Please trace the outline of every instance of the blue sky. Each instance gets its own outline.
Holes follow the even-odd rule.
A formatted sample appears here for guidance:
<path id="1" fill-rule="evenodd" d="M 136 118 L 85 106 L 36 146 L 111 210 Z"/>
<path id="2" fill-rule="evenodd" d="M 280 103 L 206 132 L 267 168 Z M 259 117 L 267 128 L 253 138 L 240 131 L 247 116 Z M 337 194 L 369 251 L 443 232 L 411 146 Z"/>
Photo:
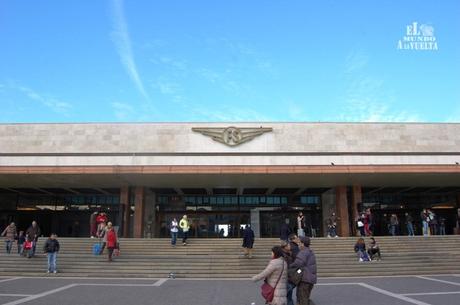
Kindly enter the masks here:
<path id="1" fill-rule="evenodd" d="M 207 1 L 87 0 L 51 1 L 0 0 L 0 122 L 169 122 L 192 121 L 309 121 L 460 122 L 460 0 L 433 1 L 363 0 L 274 1 Z M 438 50 L 401 50 L 397 48 L 399 40 L 406 36 L 406 27 L 414 22 L 432 27 Z"/>

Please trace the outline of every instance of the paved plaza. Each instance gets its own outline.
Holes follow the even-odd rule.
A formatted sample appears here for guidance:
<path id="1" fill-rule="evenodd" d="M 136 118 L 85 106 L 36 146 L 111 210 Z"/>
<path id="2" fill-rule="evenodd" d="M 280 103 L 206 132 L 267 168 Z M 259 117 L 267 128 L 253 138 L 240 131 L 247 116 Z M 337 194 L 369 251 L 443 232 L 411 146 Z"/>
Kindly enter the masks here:
<path id="1" fill-rule="evenodd" d="M 265 304 L 259 293 L 260 283 L 253 283 L 246 279 L 223 280 L 219 279 L 108 279 L 82 278 L 68 278 L 56 276 L 47 276 L 42 278 L 8 277 L 0 278 L 0 304 L 7 305 L 25 304 L 36 305 L 73 305 L 78 304 L 92 305 L 100 304 L 123 305 L 127 304 L 184 305 L 200 304 L 219 305 L 249 305 L 253 302 L 257 305 Z M 404 305 L 408 304 L 429 305 L 459 305 L 460 289 L 460 275 L 440 275 L 435 276 L 374 277 L 362 278 L 333 278 L 321 279 L 314 289 L 312 295 L 313 305 L 326 305 L 330 304 L 339 305 Z"/>

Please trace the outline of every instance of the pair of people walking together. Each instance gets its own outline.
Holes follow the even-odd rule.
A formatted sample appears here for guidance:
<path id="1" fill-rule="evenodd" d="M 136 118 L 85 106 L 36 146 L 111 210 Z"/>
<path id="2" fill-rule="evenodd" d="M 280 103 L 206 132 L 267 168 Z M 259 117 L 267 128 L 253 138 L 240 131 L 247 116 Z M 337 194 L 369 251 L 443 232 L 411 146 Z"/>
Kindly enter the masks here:
<path id="1" fill-rule="evenodd" d="M 262 287 L 267 287 L 266 284 L 273 288 L 273 299 L 266 299 L 267 303 L 271 305 L 292 305 L 292 299 L 288 299 L 288 284 L 292 284 L 296 285 L 297 291 L 297 304 L 302 305 L 310 305 L 310 295 L 313 288 L 317 281 L 316 269 L 316 258 L 314 252 L 309 248 L 310 244 L 310 238 L 303 236 L 297 239 L 298 244 L 300 251 L 295 255 L 295 259 L 289 258 L 290 249 L 287 250 L 280 246 L 276 246 L 272 248 L 272 258 L 267 267 L 260 273 L 251 279 L 254 281 L 265 279 L 265 283 Z"/>
<path id="2" fill-rule="evenodd" d="M 179 223 L 175 217 L 171 222 L 170 226 L 171 238 L 171 244 L 174 248 L 175 244 L 176 246 L 179 229 L 179 228 L 182 230 L 183 234 L 182 242 L 185 247 L 187 244 L 188 235 L 190 228 L 190 224 L 187 215 L 184 215 L 180 221 Z"/>

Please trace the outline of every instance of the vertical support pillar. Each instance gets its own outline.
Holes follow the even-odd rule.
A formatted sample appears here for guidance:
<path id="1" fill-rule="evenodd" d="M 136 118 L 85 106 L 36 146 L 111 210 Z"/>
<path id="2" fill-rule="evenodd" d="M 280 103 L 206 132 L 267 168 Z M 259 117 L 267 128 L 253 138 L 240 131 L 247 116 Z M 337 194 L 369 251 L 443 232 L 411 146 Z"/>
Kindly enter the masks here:
<path id="1" fill-rule="evenodd" d="M 139 238 L 143 237 L 144 219 L 145 195 L 145 191 L 144 187 L 137 186 L 134 191 L 135 193 L 135 197 L 134 201 L 135 206 L 134 221 L 133 237 L 138 238 Z"/>
<path id="2" fill-rule="evenodd" d="M 354 224 L 355 222 L 358 218 L 359 214 L 358 207 L 358 203 L 362 203 L 362 190 L 360 185 L 354 185 L 352 188 L 352 215 L 353 219 L 351 219 L 353 225 L 352 226 L 352 232 L 353 236 L 356 236 L 357 234 L 356 226 Z"/>
<path id="3" fill-rule="evenodd" d="M 156 221 L 156 209 L 155 205 L 156 201 L 156 196 L 155 192 L 147 191 L 148 192 L 145 192 L 144 217 L 144 227 L 145 225 L 143 236 L 145 238 L 149 238 L 158 237 L 160 236 L 155 236 L 155 232 L 157 225 L 155 219 Z"/>
<path id="4" fill-rule="evenodd" d="M 256 208 L 250 210 L 250 217 L 251 227 L 254 232 L 254 234 L 256 238 L 260 238 L 260 210 Z"/>
<path id="5" fill-rule="evenodd" d="M 122 237 L 126 238 L 129 237 L 130 217 L 130 213 L 129 190 L 129 186 L 122 186 L 120 190 L 120 200 L 121 208 L 123 216 L 122 221 Z"/>
<path id="6" fill-rule="evenodd" d="M 322 216 L 323 236 L 327 236 L 327 221 L 333 212 L 337 215 L 336 203 L 336 199 L 335 188 L 332 188 L 322 194 L 321 196 L 322 212 Z"/>
<path id="7" fill-rule="evenodd" d="M 336 205 L 337 215 L 339 218 L 338 227 L 339 231 L 339 235 L 343 237 L 347 237 L 350 236 L 349 223 L 348 208 L 347 191 L 347 187 L 345 186 L 337 186 L 336 189 Z"/>

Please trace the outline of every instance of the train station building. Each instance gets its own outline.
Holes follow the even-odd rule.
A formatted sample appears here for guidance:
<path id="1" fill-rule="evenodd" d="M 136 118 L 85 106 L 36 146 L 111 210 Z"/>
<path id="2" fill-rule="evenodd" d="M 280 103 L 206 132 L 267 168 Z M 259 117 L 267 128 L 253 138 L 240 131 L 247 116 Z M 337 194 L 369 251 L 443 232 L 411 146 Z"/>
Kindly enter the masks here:
<path id="1" fill-rule="evenodd" d="M 89 236 L 89 221 L 91 213 L 104 211 L 119 229 L 119 235 L 126 237 L 169 237 L 168 225 L 173 217 L 180 218 L 186 213 L 192 221 L 192 237 L 240 237 L 243 225 L 251 224 L 258 237 L 278 237 L 281 225 L 287 221 L 294 228 L 299 210 L 306 214 L 308 235 L 325 236 L 325 221 L 333 211 L 339 216 L 338 229 L 340 236 L 355 236 L 355 219 L 360 211 L 370 207 L 375 219 L 375 235 L 388 235 L 387 223 L 391 214 L 399 215 L 403 235 L 405 214 L 412 214 L 420 235 L 420 211 L 428 207 L 445 220 L 447 234 L 453 234 L 457 209 L 460 205 L 460 124 L 390 123 L 282 123 L 256 122 L 252 123 L 96 123 L 74 124 L 0 124 L 0 226 L 15 220 L 20 229 L 26 229 L 32 220 L 37 220 L 44 234 L 56 232 L 61 236 Z"/>

